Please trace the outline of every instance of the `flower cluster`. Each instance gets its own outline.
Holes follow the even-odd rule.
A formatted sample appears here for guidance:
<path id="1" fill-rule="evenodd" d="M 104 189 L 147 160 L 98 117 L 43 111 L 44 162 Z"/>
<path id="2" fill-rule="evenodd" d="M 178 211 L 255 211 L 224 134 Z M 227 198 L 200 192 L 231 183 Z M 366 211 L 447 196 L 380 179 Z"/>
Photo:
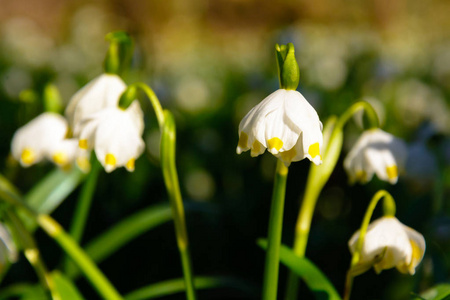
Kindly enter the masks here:
<path id="1" fill-rule="evenodd" d="M 95 150 L 96 156 L 107 172 L 112 172 L 115 168 L 124 166 L 129 171 L 134 171 L 134 162 L 142 153 L 145 147 L 144 142 L 141 137 L 144 129 L 143 114 L 138 101 L 134 100 L 132 104 L 126 109 L 119 108 L 118 104 L 121 94 L 125 91 L 126 87 L 125 83 L 116 75 L 108 74 L 103 74 L 89 83 L 73 96 L 66 110 L 66 115 L 73 129 L 74 136 L 79 140 L 78 144 L 80 149 L 86 151 Z"/>
<path id="2" fill-rule="evenodd" d="M 96 156 L 107 172 L 112 172 L 115 168 L 123 166 L 129 171 L 134 171 L 134 162 L 143 152 L 145 145 L 141 137 L 144 129 L 143 114 L 137 99 L 126 109 L 119 108 L 118 104 L 121 94 L 126 90 L 126 85 L 117 75 L 109 74 L 103 74 L 86 85 L 71 98 L 65 113 L 68 121 L 61 115 L 48 112 L 40 115 L 18 130 L 13 137 L 11 148 L 13 155 L 25 168 L 41 161 L 45 158 L 64 168 L 69 167 L 75 161 L 80 168 L 86 172 L 89 168 L 89 158 L 91 150 L 95 150 Z M 71 132 L 73 136 L 69 138 Z"/>

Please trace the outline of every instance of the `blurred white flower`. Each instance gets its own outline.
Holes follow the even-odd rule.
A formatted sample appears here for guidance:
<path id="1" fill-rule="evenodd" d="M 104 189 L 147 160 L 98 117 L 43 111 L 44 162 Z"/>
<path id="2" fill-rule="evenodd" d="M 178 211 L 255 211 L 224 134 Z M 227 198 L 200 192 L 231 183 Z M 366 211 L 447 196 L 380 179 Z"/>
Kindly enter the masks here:
<path id="1" fill-rule="evenodd" d="M 238 154 L 251 149 L 251 156 L 255 157 L 263 153 L 266 149 L 281 160 L 287 165 L 294 161 L 299 161 L 306 157 L 317 165 L 322 164 L 321 150 L 323 141 L 322 130 L 322 125 L 315 110 L 299 92 L 292 90 L 279 89 L 267 97 L 252 109 L 241 121 L 239 127 L 239 142 L 236 150 Z"/>
<path id="2" fill-rule="evenodd" d="M 352 183 L 358 181 L 362 183 L 366 183 L 372 179 L 374 173 L 376 173 L 379 179 L 395 184 L 398 179 L 399 170 L 403 170 L 407 156 L 407 148 L 404 142 L 390 134 L 379 129 L 370 129 L 363 133 L 347 156 L 344 161 L 344 166 Z"/>
<path id="3" fill-rule="evenodd" d="M 134 101 L 126 110 L 121 109 L 117 106 L 106 108 L 92 114 L 83 120 L 80 124 L 81 130 L 79 134 L 79 147 L 84 150 L 90 150 L 94 149 L 98 159 L 108 173 L 112 171 L 117 167 L 125 166 L 128 171 L 133 171 L 135 161 L 142 153 L 145 147 L 142 135 L 144 129 L 143 114 L 138 101 Z"/>
<path id="4" fill-rule="evenodd" d="M 18 160 L 23 167 L 27 167 L 39 162 L 46 158 L 54 162 L 58 165 L 64 167 L 71 163 L 75 158 L 75 153 L 77 150 L 77 144 L 72 140 L 65 140 L 68 129 L 67 121 L 62 116 L 55 113 L 46 112 L 40 115 L 22 127 L 17 130 L 13 137 L 11 144 L 11 149 L 13 157 Z"/>
<path id="5" fill-rule="evenodd" d="M 358 274 L 365 272 L 373 266 L 376 272 L 379 273 L 383 270 L 395 267 L 402 273 L 414 274 L 416 266 L 420 263 L 424 255 L 425 249 L 425 242 L 424 238 L 421 234 L 409 227 L 403 224 L 394 217 L 383 217 L 376 220 L 369 225 L 366 233 L 361 251 L 360 259 L 354 270 Z M 352 254 L 356 251 L 356 246 L 360 234 L 359 230 L 349 239 L 349 247 Z"/>
<path id="6" fill-rule="evenodd" d="M 91 81 L 75 94 L 71 99 L 66 109 L 65 113 L 69 122 L 70 127 L 72 128 L 74 137 L 78 137 L 82 129 L 80 126 L 84 119 L 104 108 L 112 107 L 116 107 L 121 95 L 126 90 L 126 85 L 119 76 L 112 74 L 103 74 Z"/>
<path id="7" fill-rule="evenodd" d="M 54 144 L 49 147 L 49 153 L 48 157 L 51 161 L 57 165 L 62 168 L 66 168 L 70 166 L 72 162 L 77 161 L 77 165 L 84 171 L 88 171 L 82 164 L 78 163 L 78 157 L 81 155 L 80 150 L 78 147 L 78 140 L 74 138 L 69 139 L 65 139 L 61 140 Z"/>

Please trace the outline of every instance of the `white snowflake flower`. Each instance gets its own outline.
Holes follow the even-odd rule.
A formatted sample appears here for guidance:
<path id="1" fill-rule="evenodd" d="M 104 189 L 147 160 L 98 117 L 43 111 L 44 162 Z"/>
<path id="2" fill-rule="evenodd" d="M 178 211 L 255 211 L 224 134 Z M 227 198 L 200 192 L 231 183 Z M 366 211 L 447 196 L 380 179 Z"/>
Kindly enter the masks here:
<path id="1" fill-rule="evenodd" d="M 81 149 L 88 150 L 94 149 L 98 159 L 108 173 L 113 171 L 115 168 L 123 166 L 129 171 L 133 171 L 135 161 L 142 153 L 145 147 L 144 142 L 141 137 L 144 129 L 143 114 L 138 101 L 134 101 L 125 111 L 116 106 L 104 109 L 85 118 L 81 125 L 82 130 L 79 135 L 79 146 Z"/>
<path id="2" fill-rule="evenodd" d="M 351 182 L 358 181 L 362 183 L 366 183 L 372 179 L 374 173 L 376 173 L 379 179 L 395 184 L 397 182 L 399 171 L 403 170 L 406 160 L 408 151 L 405 143 L 401 140 L 386 132 L 378 128 L 368 130 L 363 133 L 347 156 L 344 161 L 344 167 L 348 174 Z"/>
<path id="3" fill-rule="evenodd" d="M 112 74 L 103 74 L 98 77 L 87 84 L 72 97 L 66 109 L 65 113 L 73 132 L 74 137 L 78 137 L 82 129 L 80 125 L 84 119 L 104 108 L 112 107 L 116 107 L 121 94 L 125 91 L 126 85 L 119 76 Z"/>
<path id="4" fill-rule="evenodd" d="M 403 224 L 396 217 L 383 217 L 376 220 L 369 225 L 365 236 L 361 253 L 360 260 L 356 267 L 359 275 L 373 266 L 376 272 L 379 273 L 383 270 L 395 267 L 402 273 L 414 275 L 416 266 L 422 261 L 426 247 L 424 237 L 419 233 L 411 228 Z M 360 232 L 358 230 L 349 241 L 349 246 L 351 253 L 355 252 Z"/>
<path id="5" fill-rule="evenodd" d="M 46 112 L 40 115 L 22 127 L 17 130 L 13 137 L 11 144 L 11 149 L 13 157 L 18 160 L 23 167 L 28 167 L 41 161 L 45 158 L 52 159 L 54 148 L 64 140 L 68 131 L 67 121 L 62 116 L 55 113 Z M 68 155 L 66 147 L 59 152 L 59 157 Z"/>
<path id="6" fill-rule="evenodd" d="M 241 121 L 239 127 L 239 140 L 236 152 L 239 154 L 250 149 L 252 158 L 264 153 L 266 148 L 274 155 L 280 159 L 288 166 L 291 162 L 300 161 L 306 157 L 317 165 L 322 164 L 322 159 L 321 155 L 323 139 L 322 132 L 322 125 L 316 111 L 298 91 L 293 90 L 279 89 L 267 97 L 250 111 Z"/>

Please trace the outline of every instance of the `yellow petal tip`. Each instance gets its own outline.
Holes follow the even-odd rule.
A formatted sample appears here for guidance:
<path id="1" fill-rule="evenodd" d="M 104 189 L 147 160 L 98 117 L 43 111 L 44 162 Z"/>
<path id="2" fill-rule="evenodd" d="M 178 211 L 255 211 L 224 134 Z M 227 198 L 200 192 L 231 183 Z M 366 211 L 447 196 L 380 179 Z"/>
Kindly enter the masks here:
<path id="1" fill-rule="evenodd" d="M 308 149 L 308 154 L 312 157 L 310 158 L 315 158 L 318 154 L 321 160 L 320 151 L 320 147 L 318 142 L 315 143 L 310 145 Z"/>
<path id="2" fill-rule="evenodd" d="M 20 159 L 22 163 L 26 165 L 30 165 L 34 163 L 35 159 L 35 155 L 34 151 L 28 148 L 26 148 L 22 151 Z"/>
<path id="3" fill-rule="evenodd" d="M 135 167 L 135 160 L 136 159 L 132 158 L 129 160 L 128 161 L 125 166 L 127 170 L 131 172 L 134 171 Z"/>
<path id="4" fill-rule="evenodd" d="M 88 143 L 86 139 L 82 139 L 80 140 L 79 141 L 79 148 L 86 150 L 88 149 Z"/>
<path id="5" fill-rule="evenodd" d="M 398 170 L 396 165 L 394 165 L 386 167 L 386 169 L 387 175 L 390 180 L 396 179 L 398 176 Z"/>
<path id="6" fill-rule="evenodd" d="M 280 138 L 276 137 L 275 137 L 273 138 L 272 138 L 267 141 L 268 147 L 270 149 L 276 149 L 278 152 L 283 146 L 283 142 Z"/>

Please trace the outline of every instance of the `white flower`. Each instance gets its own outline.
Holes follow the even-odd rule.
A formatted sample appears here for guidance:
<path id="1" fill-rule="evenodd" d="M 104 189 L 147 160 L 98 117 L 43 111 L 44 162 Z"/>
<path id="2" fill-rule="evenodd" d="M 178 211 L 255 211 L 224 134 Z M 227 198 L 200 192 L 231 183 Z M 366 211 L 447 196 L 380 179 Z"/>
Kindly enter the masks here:
<path id="1" fill-rule="evenodd" d="M 73 152 L 77 149 L 76 144 L 70 144 L 65 138 L 68 131 L 68 126 L 66 120 L 62 116 L 55 113 L 46 112 L 40 115 L 16 131 L 12 139 L 11 148 L 13 157 L 19 161 L 23 167 L 27 167 L 39 162 L 46 158 L 53 161 L 59 165 L 64 166 L 73 161 Z"/>
<path id="2" fill-rule="evenodd" d="M 354 146 L 347 156 L 344 161 L 344 166 L 349 176 L 351 182 L 359 181 L 363 183 L 370 181 L 375 172 L 379 179 L 395 184 L 397 182 L 399 170 L 403 170 L 407 156 L 407 148 L 404 142 L 390 134 L 385 132 L 380 129 L 372 129 L 364 132 Z"/>
<path id="3" fill-rule="evenodd" d="M 75 94 L 71 99 L 66 109 L 65 113 L 74 136 L 78 137 L 82 128 L 80 128 L 80 124 L 84 119 L 90 115 L 99 111 L 104 108 L 112 107 L 116 107 L 121 94 L 125 91 L 126 85 L 119 76 L 112 74 L 103 74 L 91 81 Z"/>
<path id="4" fill-rule="evenodd" d="M 425 249 L 425 240 L 421 234 L 409 227 L 403 224 L 394 217 L 383 217 L 376 220 L 369 225 L 365 236 L 361 253 L 360 259 L 356 267 L 357 273 L 361 274 L 373 266 L 376 272 L 379 273 L 383 270 L 395 267 L 402 273 L 414 274 L 416 266 L 420 263 L 424 255 Z M 349 248 L 353 255 L 355 251 L 360 232 L 358 230 L 351 238 L 349 242 Z"/>
<path id="5" fill-rule="evenodd" d="M 138 101 L 134 101 L 125 111 L 116 106 L 103 109 L 96 113 L 92 114 L 83 121 L 80 125 L 81 131 L 79 135 L 79 146 L 81 149 L 88 150 L 94 149 L 98 159 L 108 173 L 112 171 L 117 167 L 125 166 L 128 171 L 134 171 L 134 162 L 143 152 L 145 145 L 141 137 L 144 129 L 143 114 Z"/>
<path id="6" fill-rule="evenodd" d="M 90 167 L 89 161 L 87 156 L 87 165 L 85 165 L 85 160 L 87 155 L 85 155 L 83 150 L 78 148 L 78 139 L 73 138 L 61 140 L 50 147 L 49 152 L 48 159 L 52 161 L 57 165 L 62 168 L 67 168 L 71 166 L 72 162 L 76 161 L 80 169 L 85 172 L 88 172 Z"/>
<path id="7" fill-rule="evenodd" d="M 236 152 L 239 154 L 244 151 L 251 149 L 251 156 L 255 157 L 263 153 L 266 149 L 281 160 L 287 165 L 294 161 L 299 161 L 306 157 L 317 165 L 321 164 L 322 160 L 321 154 L 323 139 L 322 132 L 322 125 L 315 110 L 299 92 L 292 90 L 279 89 L 267 97 L 250 111 L 241 121 L 239 127 L 239 140 Z"/>

